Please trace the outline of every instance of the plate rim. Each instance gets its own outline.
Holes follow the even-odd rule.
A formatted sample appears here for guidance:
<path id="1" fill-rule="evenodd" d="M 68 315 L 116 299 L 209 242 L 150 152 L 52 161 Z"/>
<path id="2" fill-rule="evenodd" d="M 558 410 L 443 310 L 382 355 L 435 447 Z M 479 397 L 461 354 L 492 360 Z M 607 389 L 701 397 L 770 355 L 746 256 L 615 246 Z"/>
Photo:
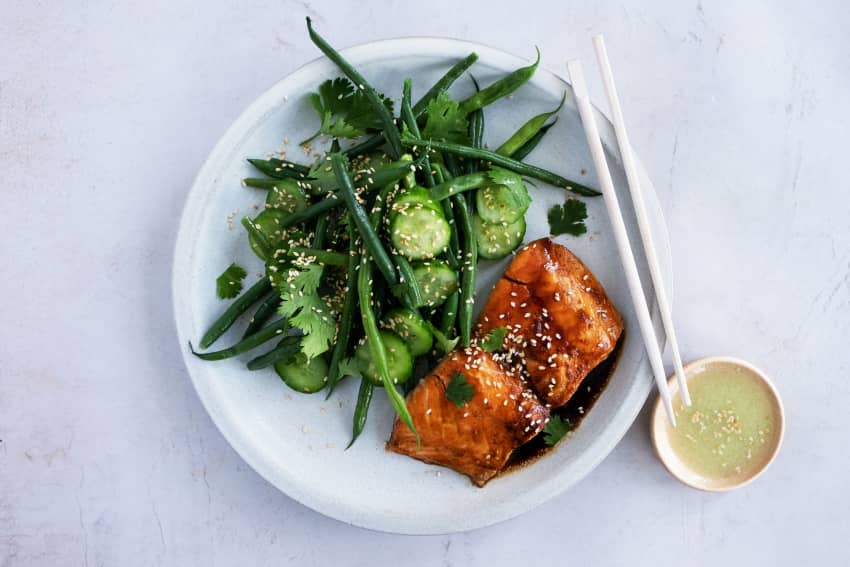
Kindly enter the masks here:
<path id="1" fill-rule="evenodd" d="M 319 56 L 301 65 L 273 84 L 248 104 L 220 137 L 199 169 L 184 200 L 173 251 L 172 270 L 172 313 L 185 368 L 203 407 L 221 434 L 239 456 L 262 478 L 290 498 L 326 516 L 351 525 L 380 532 L 414 535 L 437 535 L 477 529 L 502 522 L 525 513 L 563 493 L 584 478 L 609 455 L 631 427 L 643 407 L 652 389 L 652 380 L 639 380 L 649 369 L 644 352 L 636 362 L 637 372 L 632 380 L 638 381 L 613 417 L 618 417 L 618 427 L 607 432 L 606 442 L 590 445 L 583 455 L 579 467 L 572 468 L 573 478 L 559 486 L 552 482 L 547 483 L 546 488 L 528 492 L 515 499 L 496 503 L 487 517 L 475 516 L 478 521 L 467 522 L 462 518 L 450 518 L 442 525 L 431 525 L 409 520 L 401 525 L 393 516 L 365 516 L 339 502 L 324 500 L 294 483 L 287 483 L 243 441 L 234 424 L 201 385 L 192 369 L 194 362 L 185 346 L 188 340 L 185 317 L 181 318 L 181 290 L 186 270 L 183 266 L 193 264 L 182 260 L 193 255 L 191 228 L 205 207 L 196 205 L 214 175 L 222 156 L 229 153 L 233 140 L 248 134 L 253 123 L 259 123 L 270 98 L 282 100 L 277 93 L 291 77 L 298 74 L 319 71 L 330 62 L 325 56 Z M 448 51 L 464 49 L 477 52 L 483 62 L 489 55 L 518 64 L 528 63 L 526 59 L 489 45 L 462 39 L 436 36 L 409 36 L 374 40 L 339 50 L 349 58 L 368 57 L 371 50 L 383 50 L 394 53 L 389 47 L 403 45 L 409 50 L 411 45 L 429 44 L 430 49 Z M 657 194 L 639 158 L 637 164 L 653 219 L 660 219 L 652 227 L 659 248 L 667 252 L 662 262 L 668 296 L 672 297 L 672 275 L 669 236 Z M 594 105 L 602 137 L 612 139 L 613 127 L 605 114 Z M 663 346 L 665 342 L 655 299 L 650 302 L 652 319 Z M 541 65 L 536 76 L 543 74 L 571 89 L 570 83 L 560 75 Z M 620 160 L 618 149 L 606 144 L 606 149 L 615 160 Z"/>

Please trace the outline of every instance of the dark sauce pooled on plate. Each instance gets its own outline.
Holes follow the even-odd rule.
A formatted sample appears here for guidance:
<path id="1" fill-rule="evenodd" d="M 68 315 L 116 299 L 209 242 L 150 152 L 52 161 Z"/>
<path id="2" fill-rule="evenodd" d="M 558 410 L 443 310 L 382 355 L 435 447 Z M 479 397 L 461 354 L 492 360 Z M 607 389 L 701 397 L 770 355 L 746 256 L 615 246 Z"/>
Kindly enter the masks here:
<path id="1" fill-rule="evenodd" d="M 593 406 L 608 384 L 618 362 L 624 340 L 625 333 L 623 331 L 610 355 L 587 375 L 576 392 L 566 405 L 552 411 L 552 415 L 567 419 L 572 425 L 572 430 L 577 429 L 583 419 Z M 514 451 L 507 465 L 500 475 L 529 465 L 558 445 L 549 446 L 545 442 L 542 432 L 531 440 Z M 569 434 L 559 442 L 569 442 Z"/>

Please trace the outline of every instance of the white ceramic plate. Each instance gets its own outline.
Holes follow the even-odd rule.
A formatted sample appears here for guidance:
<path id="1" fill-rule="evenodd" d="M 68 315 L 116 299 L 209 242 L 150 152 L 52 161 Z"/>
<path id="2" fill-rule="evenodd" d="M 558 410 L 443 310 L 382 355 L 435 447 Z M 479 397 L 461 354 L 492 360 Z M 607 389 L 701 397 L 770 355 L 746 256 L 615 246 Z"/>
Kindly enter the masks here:
<path id="1" fill-rule="evenodd" d="M 323 57 L 304 66 L 265 92 L 238 118 L 216 146 L 199 173 L 186 202 L 175 251 L 173 295 L 178 337 L 190 375 L 204 407 L 232 446 L 262 477 L 299 502 L 333 518 L 370 529 L 409 534 L 435 534 L 478 528 L 516 516 L 565 491 L 592 470 L 618 443 L 646 400 L 652 381 L 637 328 L 628 324 L 635 320 L 601 198 L 588 199 L 590 233 L 579 238 L 563 237 L 557 240 L 572 249 L 598 276 L 627 322 L 628 331 L 619 363 L 607 389 L 573 436 L 534 464 L 499 477 L 480 490 L 455 472 L 384 451 L 384 445 L 392 426 L 393 412 L 378 390 L 365 431 L 351 450 L 343 450 L 349 439 L 357 384 L 348 379 L 327 402 L 322 395 L 300 395 L 287 388 L 273 371 L 248 372 L 244 358 L 203 363 L 189 354 L 187 342 L 196 341 L 227 305 L 216 298 L 214 280 L 233 260 L 250 267 L 250 278 L 262 269 L 249 250 L 238 220 L 263 202 L 263 192 L 241 187 L 240 179 L 254 174 L 244 158 L 264 155 L 281 148 L 288 137 L 289 159 L 305 159 L 295 142 L 313 133 L 318 121 L 306 98 L 321 81 L 341 74 Z M 474 50 L 481 57 L 472 70 L 483 85 L 528 61 L 482 45 L 449 39 L 409 38 L 376 42 L 347 49 L 344 53 L 378 89 L 398 98 L 404 77 L 413 77 L 416 100 L 455 61 Z M 558 122 L 528 161 L 591 185 L 597 181 L 576 110 L 569 96 Z M 556 105 L 568 84 L 552 73 L 540 68 L 531 82 L 511 98 L 486 109 L 486 142 L 495 147 L 527 119 Z M 539 188 L 529 187 L 534 200 L 529 212 L 526 241 L 547 235 L 546 210 L 564 199 L 563 191 L 539 184 Z M 666 279 L 670 282 L 669 247 L 662 216 L 650 180 L 641 174 Z M 601 113 L 598 117 L 622 203 L 629 203 L 611 126 Z M 505 266 L 505 261 L 486 266 L 480 279 L 479 305 Z M 472 92 L 471 80 L 463 76 L 451 90 L 458 98 Z M 244 323 L 222 337 L 216 347 L 236 341 Z"/>

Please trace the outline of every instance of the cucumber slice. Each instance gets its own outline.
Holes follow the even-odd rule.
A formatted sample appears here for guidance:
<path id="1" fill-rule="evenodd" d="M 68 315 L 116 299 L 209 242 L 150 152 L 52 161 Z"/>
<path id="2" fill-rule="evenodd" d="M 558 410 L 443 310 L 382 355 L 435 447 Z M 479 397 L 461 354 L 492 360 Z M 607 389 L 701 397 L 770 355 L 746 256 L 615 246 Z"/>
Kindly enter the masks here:
<path id="1" fill-rule="evenodd" d="M 298 186 L 296 181 L 291 179 L 279 180 L 268 192 L 266 202 L 266 208 L 280 210 L 289 213 L 298 212 L 304 210 L 309 204 L 304 190 Z"/>
<path id="2" fill-rule="evenodd" d="M 441 260 L 432 260 L 419 263 L 414 268 L 414 274 L 420 286 L 425 302 L 421 306 L 434 307 L 443 304 L 449 296 L 458 289 L 458 274 L 445 262 Z"/>
<path id="3" fill-rule="evenodd" d="M 407 344 L 413 357 L 417 357 L 426 354 L 431 350 L 433 343 L 433 335 L 426 325 L 425 321 L 418 313 L 406 308 L 396 308 L 386 314 L 381 322 L 381 326 L 392 331 L 401 337 Z"/>
<path id="4" fill-rule="evenodd" d="M 390 228 L 391 242 L 396 250 L 403 255 L 414 260 L 432 258 L 446 250 L 450 241 L 451 229 L 441 211 L 434 210 L 424 205 L 417 204 L 391 217 Z"/>
<path id="5" fill-rule="evenodd" d="M 395 384 L 405 383 L 413 374 L 413 358 L 409 347 L 401 337 L 392 331 L 382 330 L 380 333 L 381 339 L 385 347 L 390 376 Z M 383 382 L 380 374 L 376 366 L 373 362 L 369 346 L 366 340 L 356 347 L 355 358 L 363 377 L 369 380 L 376 386 L 382 386 Z"/>
<path id="6" fill-rule="evenodd" d="M 478 252 L 481 257 L 488 259 L 499 259 L 505 257 L 517 248 L 521 243 L 525 234 L 526 228 L 525 218 L 521 217 L 513 223 L 485 223 L 480 216 L 476 215 L 473 219 L 473 230 L 478 243 Z"/>
<path id="7" fill-rule="evenodd" d="M 392 203 L 390 210 L 390 216 L 393 217 L 399 214 L 403 214 L 412 208 L 423 207 L 428 208 L 438 212 L 442 212 L 440 205 L 433 199 L 429 191 L 421 187 L 417 186 L 403 192 L 396 196 Z"/>
<path id="8" fill-rule="evenodd" d="M 489 185 L 480 189 L 476 193 L 476 204 L 477 210 L 483 221 L 490 223 L 513 223 L 525 214 L 531 202 L 530 197 L 524 185 L 519 183 L 510 186 L 499 184 Z"/>
<path id="9" fill-rule="evenodd" d="M 305 393 L 314 393 L 323 389 L 328 380 L 328 365 L 324 357 L 316 356 L 308 362 L 306 355 L 300 353 L 295 356 L 294 360 L 286 360 L 275 363 L 275 370 L 287 385 L 294 390 Z"/>
<path id="10" fill-rule="evenodd" d="M 258 214 L 253 220 L 256 227 L 266 238 L 270 244 L 276 248 L 282 239 L 284 230 L 281 227 L 281 222 L 287 217 L 288 213 L 282 210 L 276 209 L 266 209 Z M 255 240 L 253 236 L 249 232 L 249 244 L 256 255 L 265 261 L 261 247 Z"/>

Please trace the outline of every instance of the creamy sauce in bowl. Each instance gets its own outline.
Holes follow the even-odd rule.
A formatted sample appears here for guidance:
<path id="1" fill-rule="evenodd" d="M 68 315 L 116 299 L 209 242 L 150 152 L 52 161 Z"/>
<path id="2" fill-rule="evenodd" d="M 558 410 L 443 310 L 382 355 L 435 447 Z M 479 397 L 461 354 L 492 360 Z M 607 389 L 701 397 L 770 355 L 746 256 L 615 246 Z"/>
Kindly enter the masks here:
<path id="1" fill-rule="evenodd" d="M 659 457 L 674 477 L 695 488 L 713 491 L 729 490 L 742 486 L 757 477 L 773 459 L 781 444 L 784 423 L 781 403 L 773 386 L 762 373 L 748 364 L 734 359 L 717 357 L 699 360 L 686 366 L 685 370 L 693 405 L 687 408 L 682 402 L 674 378 L 670 383 L 678 426 L 674 429 L 668 422 L 662 408 L 656 407 L 653 417 L 653 438 Z"/>

